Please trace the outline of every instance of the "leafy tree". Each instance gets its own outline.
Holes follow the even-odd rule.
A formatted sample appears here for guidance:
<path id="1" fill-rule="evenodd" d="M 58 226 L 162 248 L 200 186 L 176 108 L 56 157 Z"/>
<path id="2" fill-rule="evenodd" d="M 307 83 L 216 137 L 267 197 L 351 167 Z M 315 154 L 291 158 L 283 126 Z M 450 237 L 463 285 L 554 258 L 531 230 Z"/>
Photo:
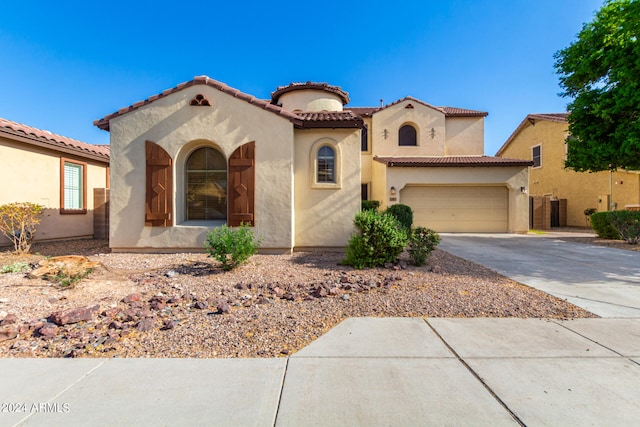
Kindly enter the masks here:
<path id="1" fill-rule="evenodd" d="M 640 169 L 640 59 L 640 43 L 639 39 L 640 25 L 640 0 L 607 0 L 591 22 L 585 24 L 573 43 L 555 54 L 555 68 L 560 77 L 560 83 L 565 92 L 560 95 L 574 99 L 568 105 L 569 116 L 568 120 L 571 137 L 568 141 L 568 153 L 565 166 L 581 172 L 588 171 L 592 172 L 622 168 L 627 169 Z"/>

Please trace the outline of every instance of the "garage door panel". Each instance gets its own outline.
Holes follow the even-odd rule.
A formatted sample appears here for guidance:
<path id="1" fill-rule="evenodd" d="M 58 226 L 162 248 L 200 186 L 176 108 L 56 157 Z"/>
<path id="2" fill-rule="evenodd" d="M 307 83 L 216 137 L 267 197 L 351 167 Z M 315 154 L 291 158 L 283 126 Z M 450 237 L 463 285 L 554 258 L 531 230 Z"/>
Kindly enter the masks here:
<path id="1" fill-rule="evenodd" d="M 414 212 L 414 224 L 430 228 L 442 232 L 508 232 L 508 190 L 504 187 L 493 187 L 419 186 L 408 186 L 400 191 L 400 202 L 411 207 Z"/>

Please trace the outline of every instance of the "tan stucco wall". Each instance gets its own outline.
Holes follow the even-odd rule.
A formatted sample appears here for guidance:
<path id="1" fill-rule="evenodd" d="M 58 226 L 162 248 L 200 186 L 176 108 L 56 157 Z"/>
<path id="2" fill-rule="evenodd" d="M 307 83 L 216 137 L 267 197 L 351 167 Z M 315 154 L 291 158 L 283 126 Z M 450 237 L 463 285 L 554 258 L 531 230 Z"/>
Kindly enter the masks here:
<path id="1" fill-rule="evenodd" d="M 289 111 L 315 112 L 324 111 L 343 111 L 343 106 L 341 98 L 334 94 L 328 92 L 317 90 L 296 90 L 284 94 L 279 97 L 278 102 L 285 109 Z"/>
<path id="2" fill-rule="evenodd" d="M 464 186 L 491 185 L 504 185 L 508 188 L 509 206 L 509 220 L 508 231 L 512 233 L 524 233 L 528 231 L 528 195 L 522 192 L 520 188 L 527 185 L 527 169 L 523 167 L 439 167 L 426 168 L 406 167 L 394 167 L 386 168 L 378 162 L 374 162 L 382 166 L 373 166 L 376 174 L 376 181 L 385 181 L 377 178 L 382 175 L 386 175 L 386 184 L 384 188 L 377 187 L 376 194 L 382 196 L 381 208 L 383 209 L 392 204 L 403 203 L 399 193 L 407 184 L 450 185 Z M 391 200 L 391 196 L 387 190 L 394 186 L 396 190 L 395 201 Z"/>
<path id="3" fill-rule="evenodd" d="M 451 156 L 458 155 L 484 155 L 484 117 L 447 117 L 445 123 L 445 130 L 446 134 L 445 141 L 445 155 Z"/>
<path id="4" fill-rule="evenodd" d="M 565 142 L 567 135 L 567 124 L 541 120 L 532 125 L 528 124 L 499 154 L 504 157 L 532 160 L 532 146 L 541 145 L 541 167 L 529 168 L 529 182 L 528 187 L 530 196 L 547 196 L 560 199 L 567 199 L 567 226 L 587 226 L 584 210 L 590 208 L 606 207 L 606 202 L 599 203 L 600 196 L 609 194 L 612 186 L 612 201 L 617 204 L 617 209 L 623 209 L 626 204 L 640 204 L 640 174 L 633 172 L 614 172 L 611 177 L 610 172 L 586 173 L 580 173 L 564 169 L 564 161 L 566 157 L 566 149 Z"/>
<path id="5" fill-rule="evenodd" d="M 198 223 L 184 222 L 184 162 L 190 152 L 197 147 L 210 146 L 218 148 L 227 159 L 235 149 L 247 142 L 256 141 L 255 236 L 262 238 L 262 249 L 291 249 L 293 244 L 293 126 L 287 119 L 207 86 L 197 85 L 159 99 L 149 105 L 114 119 L 110 122 L 111 136 L 111 193 L 110 246 L 116 250 L 135 249 L 201 249 L 208 229 L 220 224 L 214 222 Z M 174 159 L 174 210 L 176 219 L 174 227 L 144 227 L 145 197 L 145 140 L 153 141 L 163 147 Z M 196 94 L 204 94 L 213 107 L 194 107 L 187 105 Z"/>
<path id="6" fill-rule="evenodd" d="M 353 220 L 361 205 L 360 176 L 360 133 L 358 129 L 332 130 L 298 130 L 295 135 L 295 248 L 314 247 L 344 247 L 353 231 Z M 317 144 L 327 143 L 335 146 L 339 159 L 339 179 L 336 186 L 325 188 L 314 188 L 314 170 L 312 153 Z"/>
<path id="7" fill-rule="evenodd" d="M 417 102 L 407 100 L 395 105 L 391 106 L 373 114 L 372 125 L 369 130 L 371 138 L 372 154 L 382 157 L 391 156 L 445 156 L 445 115 L 441 112 Z M 417 146 L 398 146 L 398 131 L 403 124 L 410 124 L 417 129 Z M 430 132 L 433 127 L 435 137 L 431 137 Z M 415 108 L 406 108 L 410 104 Z M 385 129 L 388 133 L 385 140 Z"/>
<path id="8" fill-rule="evenodd" d="M 0 188 L 0 205 L 15 202 L 30 202 L 45 206 L 45 210 L 35 235 L 35 240 L 61 239 L 93 236 L 93 188 L 106 188 L 107 164 L 93 161 L 69 154 L 38 147 L 22 142 L 0 137 L 0 182 L 3 183 Z M 87 163 L 87 214 L 60 214 L 60 157 Z M 5 245 L 11 242 L 0 234 L 0 245 Z"/>

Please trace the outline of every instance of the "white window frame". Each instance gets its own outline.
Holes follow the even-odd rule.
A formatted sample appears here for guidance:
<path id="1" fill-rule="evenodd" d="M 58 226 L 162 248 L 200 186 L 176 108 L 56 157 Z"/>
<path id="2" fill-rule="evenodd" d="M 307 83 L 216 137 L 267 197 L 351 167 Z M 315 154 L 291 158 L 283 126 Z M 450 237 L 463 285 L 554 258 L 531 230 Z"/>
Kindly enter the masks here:
<path id="1" fill-rule="evenodd" d="M 540 144 L 533 146 L 531 148 L 531 157 L 534 164 L 532 167 L 534 169 L 541 168 L 542 166 L 542 146 L 543 145 Z M 539 161 L 537 167 L 535 164 L 535 159 L 534 152 L 535 148 L 539 148 L 539 153 L 538 157 Z"/>
<path id="2" fill-rule="evenodd" d="M 60 214 L 87 214 L 87 163 L 65 158 L 60 158 Z M 77 176 L 77 182 L 69 182 L 74 177 L 70 176 L 72 168 L 78 171 Z M 70 207 L 67 206 L 73 201 L 77 202 Z M 69 194 L 72 192 L 76 194 Z"/>

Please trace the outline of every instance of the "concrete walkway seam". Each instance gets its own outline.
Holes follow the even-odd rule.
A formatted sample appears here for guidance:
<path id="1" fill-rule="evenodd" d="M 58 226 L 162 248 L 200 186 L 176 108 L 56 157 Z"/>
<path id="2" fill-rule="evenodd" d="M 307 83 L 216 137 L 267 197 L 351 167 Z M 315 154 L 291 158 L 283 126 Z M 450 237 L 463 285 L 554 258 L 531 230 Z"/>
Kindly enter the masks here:
<path id="1" fill-rule="evenodd" d="M 428 321 L 425 317 L 423 320 L 427 325 L 433 332 L 442 342 L 461 364 L 472 374 L 491 395 L 510 415 L 521 427 L 526 427 L 526 425 L 508 406 L 486 383 L 464 360 L 449 344 Z"/>
<path id="2" fill-rule="evenodd" d="M 287 374 L 288 366 L 291 357 L 287 357 L 282 378 L 279 394 L 278 399 L 278 403 L 276 409 L 274 418 L 273 427 L 277 425 L 278 416 L 279 414 L 282 401 L 283 392 Z"/>
<path id="3" fill-rule="evenodd" d="M 45 403 L 49 404 L 61 396 L 76 385 L 94 372 L 108 362 L 108 360 L 105 360 L 100 363 L 91 369 L 79 378 L 50 399 Z M 24 423 L 37 412 L 31 412 L 26 416 L 22 419 L 17 422 L 14 426 L 15 427 L 19 426 Z"/>
<path id="4" fill-rule="evenodd" d="M 601 343 L 592 339 L 587 336 L 580 333 L 570 328 L 562 323 L 556 321 L 552 321 L 556 324 L 579 336 L 588 340 L 618 355 L 623 358 L 624 358 L 633 363 L 640 365 L 640 362 L 638 362 L 629 357 L 628 357 L 621 353 Z"/>

